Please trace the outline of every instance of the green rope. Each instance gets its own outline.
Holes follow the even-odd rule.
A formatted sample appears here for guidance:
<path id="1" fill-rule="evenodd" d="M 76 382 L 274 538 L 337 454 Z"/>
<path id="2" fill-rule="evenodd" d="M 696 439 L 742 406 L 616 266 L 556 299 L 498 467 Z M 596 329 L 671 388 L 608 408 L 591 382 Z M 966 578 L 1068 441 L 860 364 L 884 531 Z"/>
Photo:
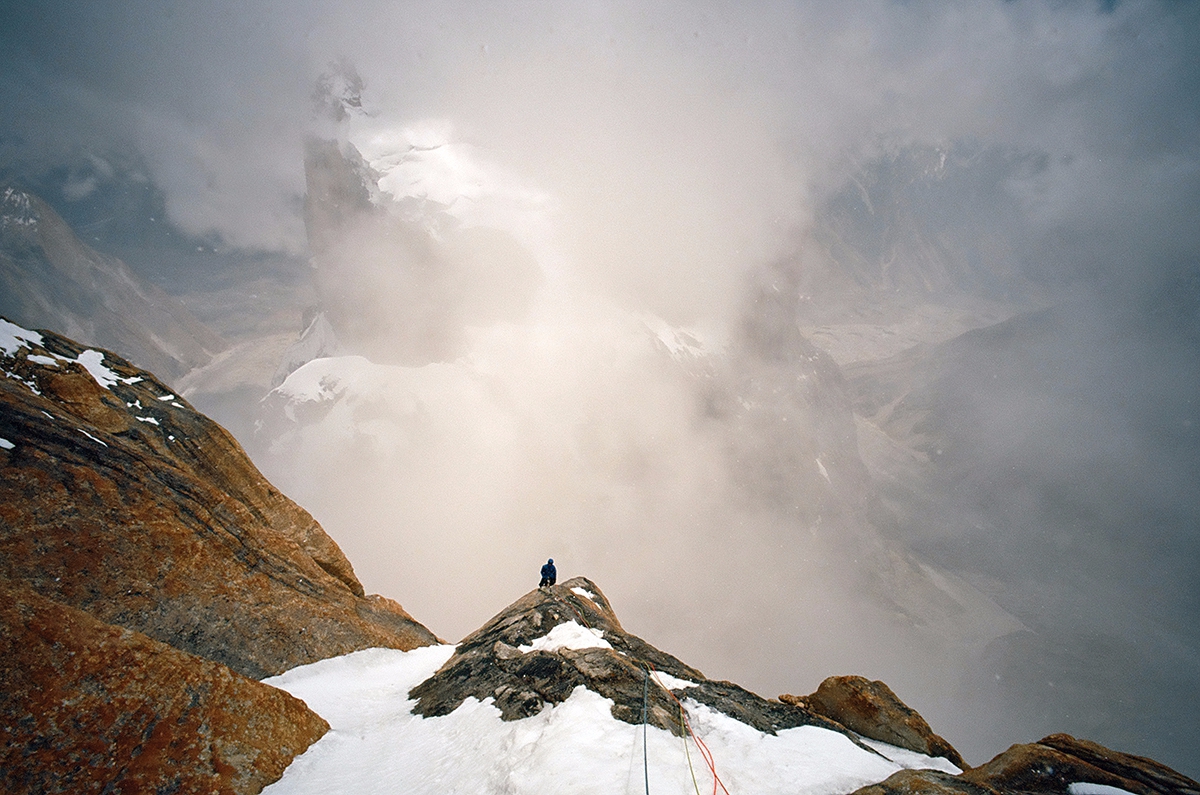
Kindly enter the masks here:
<path id="1" fill-rule="evenodd" d="M 680 724 L 685 752 L 696 795 L 700 795 L 698 784 L 690 756 L 690 750 L 688 747 L 688 729 L 685 720 L 684 706 L 677 700 L 680 712 Z"/>

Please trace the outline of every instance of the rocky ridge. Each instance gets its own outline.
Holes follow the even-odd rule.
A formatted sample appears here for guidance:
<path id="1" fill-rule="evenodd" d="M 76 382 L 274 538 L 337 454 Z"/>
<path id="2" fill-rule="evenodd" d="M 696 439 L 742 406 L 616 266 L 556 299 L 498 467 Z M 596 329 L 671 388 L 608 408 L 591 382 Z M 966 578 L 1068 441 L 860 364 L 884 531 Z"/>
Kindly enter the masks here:
<path id="1" fill-rule="evenodd" d="M 369 647 L 408 649 L 435 642 L 436 637 L 391 600 L 365 593 L 343 553 L 310 516 L 267 483 L 231 436 L 150 374 L 108 351 L 89 348 L 50 332 L 29 331 L 0 317 L 0 700 L 2 787 L 5 792 L 258 792 L 329 727 L 297 700 L 254 680 L 303 664 Z"/>
<path id="2" fill-rule="evenodd" d="M 731 682 L 710 680 L 703 673 L 623 630 L 606 597 L 595 583 L 581 576 L 560 584 L 530 592 L 459 643 L 454 654 L 438 672 L 410 692 L 417 701 L 414 711 L 427 717 L 448 715 L 467 698 L 491 699 L 506 720 L 516 720 L 539 713 L 544 705 L 563 702 L 580 685 L 612 700 L 612 717 L 632 724 L 649 723 L 678 735 L 683 732 L 680 699 L 688 697 L 766 733 L 808 725 L 853 735 L 837 723 L 802 705 L 765 699 Z M 557 637 L 559 642 L 538 640 Z"/>
<path id="3" fill-rule="evenodd" d="M 562 584 L 530 591 L 462 641 L 449 659 L 435 674 L 410 690 L 414 713 L 428 717 L 447 716 L 470 698 L 493 703 L 504 720 L 513 721 L 538 715 L 546 706 L 562 703 L 580 686 L 612 700 L 611 716 L 629 724 L 647 723 L 681 736 L 686 730 L 682 702 L 691 699 L 767 734 L 801 726 L 813 726 L 843 733 L 861 747 L 875 753 L 867 741 L 877 741 L 932 757 L 941 757 L 963 772 L 955 774 L 933 769 L 904 770 L 879 783 L 859 790 L 854 795 L 914 795 L 920 793 L 979 795 L 1017 795 L 1021 793 L 1076 795 L 1092 791 L 1081 785 L 1102 785 L 1138 795 L 1199 795 L 1200 784 L 1159 763 L 1062 734 L 1010 748 L 987 763 L 974 768 L 914 710 L 903 702 L 886 684 L 856 676 L 829 677 L 813 694 L 765 699 L 730 682 L 709 680 L 703 673 L 625 631 L 600 588 L 588 578 L 576 577 Z"/>

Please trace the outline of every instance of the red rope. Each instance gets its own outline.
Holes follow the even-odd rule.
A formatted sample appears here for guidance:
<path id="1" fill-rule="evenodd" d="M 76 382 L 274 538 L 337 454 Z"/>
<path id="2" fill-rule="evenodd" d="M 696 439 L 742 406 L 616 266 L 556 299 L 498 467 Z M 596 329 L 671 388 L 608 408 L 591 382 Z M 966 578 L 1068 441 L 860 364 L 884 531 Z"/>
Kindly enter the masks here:
<path id="1" fill-rule="evenodd" d="M 664 686 L 666 691 L 680 708 L 686 727 L 686 732 L 692 737 L 713 777 L 713 795 L 717 795 L 718 785 L 725 795 L 731 795 L 717 773 L 713 756 L 705 743 L 697 736 L 688 719 L 686 709 L 672 691 Z M 552 594 L 553 598 L 566 604 L 578 616 L 585 626 L 591 628 L 581 610 L 569 600 L 562 599 Z M 658 673 L 653 663 L 646 662 L 650 669 Z"/>
<path id="2" fill-rule="evenodd" d="M 713 777 L 713 795 L 717 794 L 718 785 L 725 795 L 730 795 L 728 790 L 720 779 L 715 767 L 715 762 L 712 754 L 705 743 L 697 736 L 688 719 L 686 710 L 672 691 L 664 686 L 666 691 L 679 706 L 683 715 L 687 731 L 695 742 L 703 758 Z M 647 663 L 654 672 L 659 673 L 652 663 Z"/>

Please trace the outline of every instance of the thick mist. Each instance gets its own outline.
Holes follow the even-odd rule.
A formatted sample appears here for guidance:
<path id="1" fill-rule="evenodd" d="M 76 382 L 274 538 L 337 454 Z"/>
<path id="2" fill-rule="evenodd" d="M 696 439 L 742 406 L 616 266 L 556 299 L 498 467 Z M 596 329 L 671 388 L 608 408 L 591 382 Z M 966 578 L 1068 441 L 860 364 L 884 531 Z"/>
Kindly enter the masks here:
<path id="1" fill-rule="evenodd" d="M 1171 3 L 591 3 L 587 5 L 424 3 L 125 3 L 109 9 L 4 10 L 0 36 L 0 149 L 4 177 L 36 175 L 77 211 L 123 180 L 150 183 L 179 235 L 222 252 L 221 287 L 227 290 L 237 252 L 245 252 L 245 283 L 266 277 L 263 256 L 311 257 L 310 283 L 253 312 L 325 311 L 346 357 L 308 364 L 265 400 L 222 406 L 260 467 L 339 541 L 368 589 L 395 598 L 439 635 L 454 641 L 531 587 L 545 558 L 604 587 L 627 628 L 706 671 L 770 695 L 811 692 L 825 675 L 854 672 L 886 680 L 974 762 L 1053 730 L 1075 731 L 1185 769 L 1198 726 L 1178 704 L 1196 690 L 1196 391 L 1200 72 L 1194 53 L 1200 10 Z M 362 76 L 361 106 L 337 120 L 313 114 L 313 85 L 341 63 Z M 204 260 L 191 258 L 186 292 L 205 295 Z M 185 267 L 144 260 L 149 277 Z"/>

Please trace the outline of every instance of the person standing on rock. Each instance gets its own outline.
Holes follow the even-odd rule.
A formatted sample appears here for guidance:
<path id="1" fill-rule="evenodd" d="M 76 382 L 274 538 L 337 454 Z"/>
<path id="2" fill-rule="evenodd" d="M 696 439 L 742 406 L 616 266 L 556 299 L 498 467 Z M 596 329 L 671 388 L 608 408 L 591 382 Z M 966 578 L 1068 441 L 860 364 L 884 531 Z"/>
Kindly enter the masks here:
<path id="1" fill-rule="evenodd" d="M 549 558 L 547 563 L 542 566 L 541 571 L 541 580 L 539 584 L 539 588 L 549 586 L 553 586 L 556 582 L 557 574 L 553 559 Z"/>

